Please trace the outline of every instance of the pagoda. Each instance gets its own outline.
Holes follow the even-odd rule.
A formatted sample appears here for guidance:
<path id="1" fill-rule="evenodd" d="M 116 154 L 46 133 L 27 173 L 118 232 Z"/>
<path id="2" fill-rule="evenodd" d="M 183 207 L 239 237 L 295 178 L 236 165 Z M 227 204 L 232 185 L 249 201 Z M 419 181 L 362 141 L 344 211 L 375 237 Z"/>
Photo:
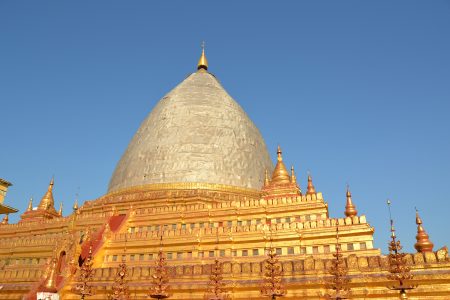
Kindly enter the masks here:
<path id="1" fill-rule="evenodd" d="M 228 298 L 238 300 L 274 299 L 324 299 L 329 291 L 326 279 L 334 276 L 340 280 L 345 277 L 345 290 L 351 290 L 351 299 L 398 299 L 398 290 L 389 290 L 390 280 L 387 275 L 390 271 L 389 257 L 373 246 L 374 229 L 357 206 L 363 200 L 343 188 L 342 199 L 332 199 L 342 203 L 338 218 L 331 218 L 328 204 L 318 185 L 320 174 L 308 174 L 300 168 L 287 168 L 281 145 L 269 151 L 259 130 L 242 108 L 225 90 L 216 76 L 212 72 L 203 47 L 197 69 L 163 97 L 144 120 L 116 165 L 105 194 L 95 199 L 75 202 L 72 214 L 65 216 L 55 209 L 53 190 L 57 183 L 53 179 L 36 208 L 31 202 L 18 224 L 0 224 L 0 299 L 34 299 L 50 263 L 54 268 L 54 276 L 57 280 L 57 292 L 61 299 L 107 299 L 113 288 L 133 299 L 181 299 Z M 421 219 L 417 216 L 417 252 L 403 254 L 402 259 L 414 275 L 410 284 L 418 287 L 407 292 L 411 299 L 450 299 L 450 262 L 446 247 L 434 251 Z M 339 241 L 336 243 L 336 227 L 339 227 Z M 296 165 L 302 162 L 299 158 L 288 165 Z M 164 242 L 164 252 L 159 244 L 162 237 Z M 170 277 L 170 294 L 167 290 Z M 304 182 L 298 178 L 308 177 Z"/>

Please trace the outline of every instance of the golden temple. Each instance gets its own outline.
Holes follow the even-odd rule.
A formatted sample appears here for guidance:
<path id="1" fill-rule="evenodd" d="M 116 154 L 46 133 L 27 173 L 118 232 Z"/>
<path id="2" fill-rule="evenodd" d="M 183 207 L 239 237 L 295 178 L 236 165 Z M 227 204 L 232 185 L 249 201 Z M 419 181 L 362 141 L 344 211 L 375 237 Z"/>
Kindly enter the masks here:
<path id="1" fill-rule="evenodd" d="M 391 255 L 383 255 L 373 244 L 374 229 L 359 212 L 348 187 L 342 203 L 346 210 L 340 219 L 330 219 L 327 201 L 314 185 L 310 174 L 305 191 L 300 188 L 293 167 L 287 171 L 281 147 L 277 148 L 275 168 L 260 132 L 236 101 L 231 98 L 208 68 L 204 46 L 197 70 L 160 100 L 136 133 L 118 164 L 110 181 L 107 194 L 78 206 L 78 198 L 73 206 L 73 214 L 62 216 L 62 206 L 56 211 L 53 193 L 53 178 L 36 208 L 31 201 L 17 224 L 9 224 L 7 214 L 17 211 L 3 205 L 3 196 L 10 183 L 0 179 L 3 192 L 0 204 L 5 217 L 0 226 L 0 299 L 38 299 L 38 293 L 58 294 L 61 299 L 277 299 L 450 299 L 450 264 L 447 247 L 435 251 L 418 213 L 416 217 L 417 233 L 416 253 L 402 253 L 392 225 Z M 409 290 L 399 293 L 406 282 L 395 285 L 398 278 L 407 282 Z"/>

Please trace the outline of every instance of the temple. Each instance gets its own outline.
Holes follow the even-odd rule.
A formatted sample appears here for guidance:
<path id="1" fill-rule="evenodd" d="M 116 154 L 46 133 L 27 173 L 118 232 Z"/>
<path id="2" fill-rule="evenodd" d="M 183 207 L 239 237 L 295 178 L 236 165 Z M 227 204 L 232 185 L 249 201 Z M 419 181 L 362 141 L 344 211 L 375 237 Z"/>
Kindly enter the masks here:
<path id="1" fill-rule="evenodd" d="M 227 93 L 218 80 L 209 70 L 204 47 L 196 70 L 161 99 L 143 122 L 120 159 L 111 178 L 106 195 L 79 205 L 76 198 L 71 215 L 63 216 L 62 205 L 56 211 L 52 188 L 58 183 L 52 179 L 35 208 L 31 198 L 28 207 L 17 224 L 9 224 L 7 214 L 18 211 L 3 204 L 4 195 L 10 183 L 1 179 L 0 212 L 7 218 L 0 224 L 0 299 L 39 299 L 37 295 L 58 295 L 59 299 L 274 299 L 407 299 L 450 299 L 450 262 L 446 247 L 435 251 L 418 212 L 416 217 L 417 229 L 416 253 L 402 253 L 393 233 L 393 246 L 391 255 L 384 255 L 373 244 L 374 229 L 368 222 L 366 216 L 357 209 L 358 198 L 353 197 L 349 188 L 342 196 L 342 211 L 340 219 L 329 218 L 328 204 L 310 174 L 303 190 L 293 167 L 287 169 L 281 148 L 268 150 L 258 129 L 237 102 Z M 274 165 L 271 154 L 276 157 Z"/>

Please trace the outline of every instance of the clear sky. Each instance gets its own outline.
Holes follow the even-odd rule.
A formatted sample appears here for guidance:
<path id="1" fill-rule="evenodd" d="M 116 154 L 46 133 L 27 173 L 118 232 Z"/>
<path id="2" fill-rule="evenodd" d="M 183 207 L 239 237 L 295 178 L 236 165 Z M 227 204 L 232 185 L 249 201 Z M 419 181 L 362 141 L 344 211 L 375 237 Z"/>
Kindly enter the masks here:
<path id="1" fill-rule="evenodd" d="M 399 237 L 407 251 L 413 251 L 416 231 L 414 206 L 419 208 L 426 228 L 436 248 L 449 245 L 450 179 L 450 1 L 286 1 L 282 2 L 238 1 L 223 3 L 211 1 L 0 1 L 0 94 L 2 133 L 0 152 L 0 177 L 13 183 L 5 202 L 21 211 L 10 218 L 14 223 L 25 209 L 31 195 L 38 202 L 45 192 L 51 177 L 55 176 L 54 194 L 57 208 L 63 200 L 65 214 L 69 214 L 78 188 L 81 201 L 94 199 L 104 194 L 115 165 L 143 119 L 163 96 L 195 69 L 202 39 L 206 41 L 210 69 L 245 110 L 259 128 L 275 160 L 277 143 L 283 147 L 286 165 L 295 165 L 301 185 L 305 190 L 307 170 L 311 170 L 317 190 L 322 191 L 329 206 L 331 217 L 343 217 L 346 183 L 350 185 L 357 208 L 375 228 L 375 245 L 386 252 L 389 235 L 386 199 L 390 197 Z"/>

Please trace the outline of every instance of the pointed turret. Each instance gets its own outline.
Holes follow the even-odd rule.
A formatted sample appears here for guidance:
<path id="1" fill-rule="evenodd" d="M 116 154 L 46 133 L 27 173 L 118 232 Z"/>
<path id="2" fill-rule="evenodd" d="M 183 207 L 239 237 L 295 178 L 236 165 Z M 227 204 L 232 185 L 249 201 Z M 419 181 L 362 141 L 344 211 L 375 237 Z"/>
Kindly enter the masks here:
<path id="1" fill-rule="evenodd" d="M 434 244 L 429 240 L 429 237 L 422 225 L 422 221 L 418 213 L 418 211 L 416 208 L 416 215 L 417 233 L 416 238 L 417 242 L 414 246 L 418 253 L 419 252 L 432 252 Z"/>
<path id="2" fill-rule="evenodd" d="M 271 184 L 276 185 L 289 184 L 291 181 L 289 174 L 283 162 L 282 153 L 280 146 L 278 146 L 277 153 L 277 164 L 274 170 L 272 177 Z"/>
<path id="3" fill-rule="evenodd" d="M 297 182 L 295 173 L 294 166 L 291 166 L 291 183 L 296 184 Z"/>
<path id="4" fill-rule="evenodd" d="M 300 187 L 298 186 L 297 181 L 296 175 L 295 173 L 294 166 L 291 166 L 291 184 L 298 190 L 298 194 L 301 195 L 302 195 L 302 192 Z"/>
<path id="5" fill-rule="evenodd" d="M 63 212 L 63 204 L 61 201 L 60 206 L 58 211 L 58 215 L 61 216 L 62 216 Z"/>
<path id="6" fill-rule="evenodd" d="M 348 185 L 347 187 L 346 198 L 345 214 L 347 217 L 351 217 L 356 216 L 358 212 L 355 205 L 353 204 L 350 190 Z"/>
<path id="7" fill-rule="evenodd" d="M 53 193 L 54 179 L 52 178 L 48 187 L 48 189 L 46 193 L 41 200 L 38 206 L 38 209 L 43 210 L 54 210 L 54 202 Z"/>
<path id="8" fill-rule="evenodd" d="M 272 178 L 269 180 L 268 172 L 266 168 L 263 190 L 266 196 L 271 197 L 275 195 L 301 195 L 301 191 L 297 184 L 297 179 L 295 174 L 294 167 L 291 168 L 291 174 L 289 174 L 283 161 L 282 153 L 280 145 L 277 149 L 277 163 L 274 170 L 272 174 Z"/>
<path id="9" fill-rule="evenodd" d="M 265 176 L 264 185 L 265 187 L 269 186 L 270 182 L 269 175 L 268 176 L 268 171 L 266 168 L 265 172 Z"/>
<path id="10" fill-rule="evenodd" d="M 50 271 L 44 283 L 43 288 L 40 289 L 41 293 L 42 292 L 56 293 L 57 291 L 56 284 L 57 274 L 56 270 L 57 266 L 57 262 L 56 258 L 52 258 L 52 263 L 50 267 Z"/>
<path id="11" fill-rule="evenodd" d="M 307 190 L 306 194 L 309 195 L 315 194 L 316 192 L 315 188 L 313 184 L 311 175 L 309 173 L 308 176 L 308 181 Z"/>
<path id="12" fill-rule="evenodd" d="M 200 70 L 205 70 L 205 72 L 208 68 L 208 62 L 205 53 L 205 44 L 203 41 L 202 46 L 202 53 L 198 63 L 197 69 Z"/>
<path id="13" fill-rule="evenodd" d="M 33 209 L 32 199 L 31 198 L 27 209 L 21 216 L 21 221 L 18 223 L 32 221 L 36 221 L 44 219 L 51 219 L 56 217 L 60 217 L 54 206 L 53 188 L 54 184 L 54 179 L 52 178 L 50 182 L 46 193 L 45 193 L 36 209 Z"/>
<path id="14" fill-rule="evenodd" d="M 33 209 L 33 203 L 32 205 L 33 201 L 33 198 L 31 197 L 29 201 L 28 208 L 27 206 L 27 211 L 32 211 Z"/>

